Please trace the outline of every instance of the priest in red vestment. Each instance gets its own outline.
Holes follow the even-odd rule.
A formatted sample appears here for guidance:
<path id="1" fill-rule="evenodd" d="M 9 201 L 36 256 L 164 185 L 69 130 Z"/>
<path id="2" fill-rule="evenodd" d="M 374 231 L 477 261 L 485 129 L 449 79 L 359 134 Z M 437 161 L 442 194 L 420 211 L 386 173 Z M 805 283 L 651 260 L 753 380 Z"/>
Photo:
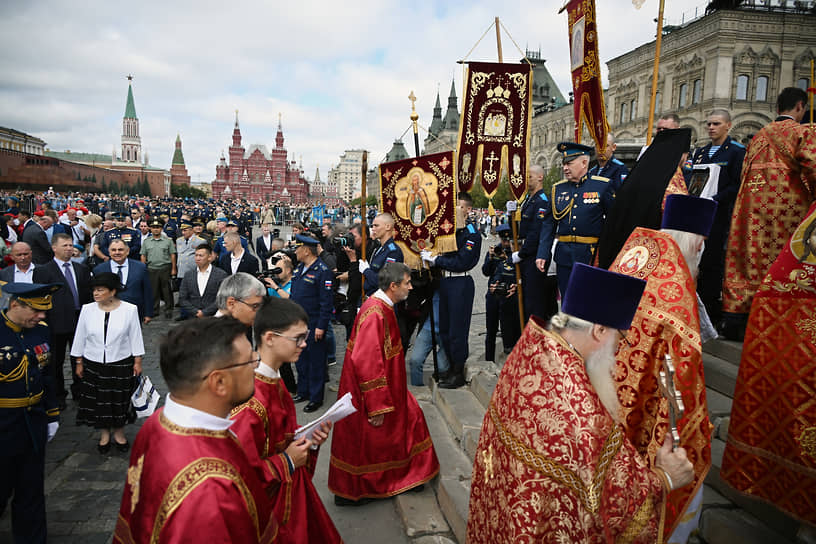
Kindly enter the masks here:
<path id="1" fill-rule="evenodd" d="M 757 132 L 749 145 L 743 165 L 741 183 L 732 218 L 727 250 L 723 291 L 723 309 L 726 322 L 725 336 L 741 341 L 754 295 L 765 277 L 769 269 L 816 198 L 816 130 L 811 126 L 800 124 L 807 104 L 807 94 L 799 88 L 785 88 L 778 97 L 777 108 L 779 115 L 774 121 Z"/>
<path id="2" fill-rule="evenodd" d="M 664 536 L 669 544 L 686 542 L 690 533 L 698 526 L 702 503 L 702 483 L 711 465 L 711 425 L 708 415 L 701 349 L 699 312 L 696 285 L 697 268 L 704 241 L 712 226 L 717 205 L 713 200 L 685 195 L 671 195 L 667 198 L 660 231 L 643 228 L 635 229 L 610 267 L 611 271 L 646 280 L 647 285 L 625 339 L 620 342 L 616 358 L 615 382 L 626 436 L 651 467 L 669 429 L 668 404 L 656 386 L 665 355 L 669 354 L 677 371 L 674 381 L 675 389 L 681 393 L 685 411 L 677 423 L 681 445 L 694 465 L 694 483 L 668 493 Z"/>
<path id="3" fill-rule="evenodd" d="M 816 389 L 816 203 L 814 203 L 772 266 L 754 297 L 745 337 L 721 472 L 723 479 L 738 490 L 769 502 L 816 529 L 816 407 L 813 393 Z"/>
<path id="4" fill-rule="evenodd" d="M 273 505 L 238 439 L 230 429 L 233 423 L 228 417 L 231 409 L 249 399 L 253 393 L 253 369 L 258 365 L 258 358 L 247 339 L 245 326 L 233 318 L 204 318 L 183 323 L 169 332 L 162 342 L 160 352 L 162 374 L 170 390 L 164 408 L 156 411 L 141 428 L 133 447 L 114 538 L 115 543 L 179 543 L 222 542 L 267 543 L 275 541 L 278 529 L 273 513 Z"/>
<path id="5" fill-rule="evenodd" d="M 661 542 L 665 492 L 689 484 L 693 478 L 692 466 L 682 448 L 672 452 L 670 439 L 658 452 L 656 465 L 651 470 L 629 441 L 617 417 L 619 409 L 612 373 L 615 363 L 614 355 L 621 330 L 628 329 L 646 283 L 642 280 L 579 264 L 574 268 L 562 303 L 562 311 L 552 318 L 550 331 L 536 318 L 532 318 L 502 370 L 483 423 L 473 469 L 467 537 L 469 543 L 564 542 L 603 543 L 620 541 L 644 543 Z"/>
<path id="6" fill-rule="evenodd" d="M 306 344 L 308 316 L 298 304 L 288 299 L 268 298 L 256 314 L 254 329 L 257 350 L 261 361 L 255 372 L 255 393 L 249 401 L 234 409 L 231 416 L 235 423 L 232 428 L 241 441 L 275 503 L 275 515 L 280 527 L 278 542 L 321 544 L 343 542 L 312 483 L 320 444 L 326 440 L 331 427 L 329 422 L 315 432 L 313 440 L 294 441 L 294 431 L 298 428 L 294 402 L 280 376 L 279 369 L 284 363 L 296 361 Z"/>
<path id="7" fill-rule="evenodd" d="M 411 288 L 410 269 L 402 263 L 387 263 L 378 275 L 380 289 L 367 299 L 360 309 L 348 343 L 339 386 L 338 398 L 350 391 L 357 412 L 337 423 L 333 437 L 328 485 L 338 505 L 356 505 L 369 499 L 390 497 L 423 485 L 438 473 L 439 465 L 423 414 L 415 398 L 407 389 L 405 360 L 393 305 L 406 299 Z"/>

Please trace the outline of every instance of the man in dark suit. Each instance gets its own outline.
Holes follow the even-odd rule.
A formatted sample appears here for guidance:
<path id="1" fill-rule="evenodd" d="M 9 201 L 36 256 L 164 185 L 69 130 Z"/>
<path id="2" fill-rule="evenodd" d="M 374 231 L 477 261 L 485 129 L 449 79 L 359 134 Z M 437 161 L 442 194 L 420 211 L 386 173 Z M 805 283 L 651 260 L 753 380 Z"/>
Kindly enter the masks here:
<path id="1" fill-rule="evenodd" d="M 122 292 L 116 293 L 119 299 L 136 305 L 140 316 L 146 324 L 150 322 L 153 316 L 153 293 L 146 265 L 136 260 L 128 258 L 129 250 L 128 244 L 119 238 L 111 241 L 108 247 L 110 260 L 96 266 L 93 270 L 94 275 L 110 272 L 118 275 L 125 288 Z"/>
<path id="2" fill-rule="evenodd" d="M 64 286 L 52 296 L 53 305 L 47 315 L 47 322 L 50 328 L 53 366 L 56 373 L 56 391 L 60 401 L 60 405 L 64 407 L 67 394 L 64 386 L 63 367 L 67 345 L 72 342 L 78 316 L 82 305 L 91 301 L 90 272 L 86 266 L 70 261 L 74 250 L 72 236 L 62 233 L 53 235 L 51 247 L 55 258 L 34 269 L 34 283 L 59 284 Z M 73 377 L 72 398 L 77 399 L 80 393 L 78 377 L 75 372 L 75 359 L 71 356 L 71 365 Z"/>
<path id="3" fill-rule="evenodd" d="M 258 259 L 249 253 L 249 251 L 242 246 L 240 234 L 235 233 L 226 233 L 223 238 L 223 242 L 226 252 L 222 254 L 219 260 L 219 267 L 230 275 L 240 272 L 245 272 L 255 276 L 259 270 L 259 266 Z"/>
<path id="4" fill-rule="evenodd" d="M 42 265 L 52 260 L 54 256 L 52 248 L 49 244 L 46 233 L 38 222 L 39 217 L 30 218 L 25 222 L 22 234 L 22 241 L 26 242 L 32 249 L 32 261 L 37 265 Z"/>
<path id="5" fill-rule="evenodd" d="M 266 270 L 266 266 L 267 260 L 272 253 L 272 243 L 274 238 L 271 232 L 269 224 L 263 224 L 261 228 L 262 234 L 256 238 L 255 250 L 260 262 L 262 270 Z"/>
<path id="6" fill-rule="evenodd" d="M 195 251 L 194 256 L 196 271 L 189 271 L 182 279 L 179 292 L 179 307 L 186 313 L 197 318 L 214 315 L 217 310 L 216 296 L 222 281 L 228 277 L 226 271 L 211 265 L 212 247 L 207 244 L 202 244 Z M 203 293 L 200 287 L 204 286 Z"/>

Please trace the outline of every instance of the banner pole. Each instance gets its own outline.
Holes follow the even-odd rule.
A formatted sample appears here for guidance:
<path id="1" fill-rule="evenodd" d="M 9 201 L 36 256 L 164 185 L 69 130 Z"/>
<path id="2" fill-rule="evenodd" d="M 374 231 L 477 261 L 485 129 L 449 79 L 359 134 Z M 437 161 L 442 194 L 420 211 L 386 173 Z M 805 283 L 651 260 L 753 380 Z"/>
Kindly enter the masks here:
<path id="1" fill-rule="evenodd" d="M 664 0 L 660 0 L 659 5 L 659 11 L 657 19 L 657 31 L 655 49 L 655 56 L 653 70 L 650 104 L 648 116 L 648 124 L 646 138 L 647 147 L 651 143 L 653 128 L 655 107 L 661 49 L 662 39 L 662 32 L 664 8 Z"/>
<path id="2" fill-rule="evenodd" d="M 367 183 L 366 179 L 367 171 L 367 151 L 364 150 L 362 157 L 362 170 L 361 174 L 362 179 L 361 192 L 361 231 L 362 235 L 361 246 L 361 257 L 364 261 L 367 257 L 366 252 L 367 230 L 367 207 L 366 203 L 367 197 L 366 193 L 367 189 Z M 365 282 L 365 277 L 361 274 L 361 300 L 363 303 L 366 299 L 364 284 Z"/>

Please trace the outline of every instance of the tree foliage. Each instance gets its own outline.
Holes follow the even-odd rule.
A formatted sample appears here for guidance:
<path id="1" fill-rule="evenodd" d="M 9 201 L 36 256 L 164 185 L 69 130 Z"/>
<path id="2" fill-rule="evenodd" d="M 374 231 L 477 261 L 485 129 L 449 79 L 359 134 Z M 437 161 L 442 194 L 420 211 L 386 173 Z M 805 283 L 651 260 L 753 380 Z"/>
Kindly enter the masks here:
<path id="1" fill-rule="evenodd" d="M 207 194 L 202 190 L 195 187 L 185 185 L 181 184 L 171 184 L 171 196 L 175 197 L 179 197 L 186 198 L 184 197 L 195 198 L 206 198 Z"/>
<path id="2" fill-rule="evenodd" d="M 366 206 L 375 206 L 379 204 L 376 197 L 372 195 L 369 195 L 366 200 Z M 350 205 L 352 206 L 356 206 L 360 205 L 361 197 L 358 197 L 351 200 Z"/>

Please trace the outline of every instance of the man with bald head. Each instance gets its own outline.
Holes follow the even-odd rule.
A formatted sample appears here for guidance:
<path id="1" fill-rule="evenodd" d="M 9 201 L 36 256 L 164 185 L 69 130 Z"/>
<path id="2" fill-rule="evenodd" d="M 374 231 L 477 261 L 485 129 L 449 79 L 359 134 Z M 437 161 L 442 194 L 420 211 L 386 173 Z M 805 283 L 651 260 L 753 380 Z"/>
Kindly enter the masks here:
<path id="1" fill-rule="evenodd" d="M 25 242 L 18 242 L 12 245 L 11 253 L 11 257 L 15 264 L 0 270 L 0 281 L 6 282 L 23 283 L 33 283 L 33 271 L 35 266 L 32 262 L 32 248 Z"/>
<path id="2" fill-rule="evenodd" d="M 394 219 L 389 213 L 381 213 L 374 218 L 371 230 L 372 237 L 379 242 L 379 247 L 373 252 L 370 263 L 360 259 L 358 266 L 360 272 L 364 278 L 364 288 L 366 295 L 370 295 L 378 290 L 378 273 L 386 263 L 395 262 L 403 262 L 403 253 L 393 240 L 394 231 Z"/>
<path id="3" fill-rule="evenodd" d="M 608 178 L 613 190 L 617 191 L 623 183 L 630 172 L 623 162 L 613 156 L 617 147 L 615 139 L 613 134 L 610 131 L 607 135 L 606 147 L 603 153 L 598 152 L 597 157 L 597 165 L 592 168 L 589 172 L 589 176 L 600 176 Z"/>

